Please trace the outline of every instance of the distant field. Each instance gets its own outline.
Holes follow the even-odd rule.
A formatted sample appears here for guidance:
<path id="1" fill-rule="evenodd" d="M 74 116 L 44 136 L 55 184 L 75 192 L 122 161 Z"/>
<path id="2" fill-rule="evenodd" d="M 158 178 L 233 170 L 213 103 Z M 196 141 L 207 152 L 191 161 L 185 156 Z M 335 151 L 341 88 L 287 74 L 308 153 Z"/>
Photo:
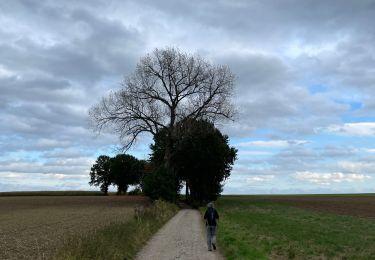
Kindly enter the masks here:
<path id="1" fill-rule="evenodd" d="M 279 203 L 285 203 L 297 207 L 333 213 L 335 214 L 356 216 L 360 217 L 375 218 L 375 196 L 370 194 L 364 194 L 360 195 L 332 195 L 324 196 L 320 195 L 298 196 L 269 196 L 257 197 L 260 199 L 271 201 Z"/>
<path id="2" fill-rule="evenodd" d="M 148 201 L 145 198 L 136 196 L 16 196 L 12 197 L 6 196 L 0 196 L 0 259 L 48 259 L 65 240 L 70 237 L 92 231 L 112 223 L 120 223 L 128 221 L 133 217 L 135 205 L 147 205 Z"/>
<path id="3" fill-rule="evenodd" d="M 218 237 L 221 249 L 228 259 L 373 259 L 375 254 L 375 196 L 369 195 L 343 195 L 311 196 L 224 196 L 216 203 L 221 219 L 219 223 Z"/>

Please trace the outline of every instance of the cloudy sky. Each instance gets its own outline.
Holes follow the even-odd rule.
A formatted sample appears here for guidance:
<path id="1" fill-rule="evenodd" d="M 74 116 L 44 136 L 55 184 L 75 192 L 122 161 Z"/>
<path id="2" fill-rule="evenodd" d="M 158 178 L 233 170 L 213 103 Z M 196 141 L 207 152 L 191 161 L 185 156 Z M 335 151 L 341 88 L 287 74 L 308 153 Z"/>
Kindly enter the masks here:
<path id="1" fill-rule="evenodd" d="M 239 155 L 230 179 L 226 182 L 225 193 L 326 193 L 375 192 L 375 76 L 375 1 L 272 0 L 226 1 L 109 1 L 48 1 L 0 1 L 0 191 L 19 190 L 38 190 L 91 189 L 88 184 L 90 167 L 99 154 L 115 155 L 119 140 L 109 132 L 96 136 L 88 126 L 88 109 L 112 90 L 118 89 L 123 78 L 132 73 L 139 59 L 156 48 L 177 47 L 184 51 L 198 54 L 215 64 L 227 64 L 237 76 L 235 100 L 239 113 L 236 122 L 220 126 L 221 130 L 230 136 L 232 145 L 238 148 Z M 130 152 L 139 158 L 148 158 L 150 137 L 144 136 Z"/>

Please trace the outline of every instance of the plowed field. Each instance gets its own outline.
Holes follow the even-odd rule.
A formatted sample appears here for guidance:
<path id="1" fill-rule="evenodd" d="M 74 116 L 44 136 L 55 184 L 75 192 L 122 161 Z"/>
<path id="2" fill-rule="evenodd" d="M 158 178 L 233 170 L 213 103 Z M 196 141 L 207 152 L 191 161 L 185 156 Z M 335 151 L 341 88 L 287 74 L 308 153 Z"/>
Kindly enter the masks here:
<path id="1" fill-rule="evenodd" d="M 337 214 L 354 216 L 370 218 L 375 218 L 375 196 L 367 195 L 360 196 L 340 195 L 338 196 L 329 195 L 325 196 L 271 196 L 259 197 L 262 199 L 268 200 L 279 203 L 286 203 L 293 206 L 310 209 Z"/>
<path id="2" fill-rule="evenodd" d="M 144 197 L 112 196 L 46 196 L 40 197 L 36 196 L 28 197 L 22 197 L 0 197 L 0 259 L 47 259 L 59 246 L 68 237 L 85 233 L 115 222 L 125 222 L 133 216 L 135 206 L 148 204 Z"/>

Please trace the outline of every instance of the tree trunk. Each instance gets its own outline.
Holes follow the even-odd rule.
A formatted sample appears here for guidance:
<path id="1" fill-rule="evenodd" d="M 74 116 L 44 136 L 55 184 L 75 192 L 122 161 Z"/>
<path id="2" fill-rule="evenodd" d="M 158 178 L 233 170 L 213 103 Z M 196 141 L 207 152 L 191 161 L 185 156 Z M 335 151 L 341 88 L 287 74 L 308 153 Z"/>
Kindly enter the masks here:
<path id="1" fill-rule="evenodd" d="M 188 182 L 187 180 L 185 184 L 186 186 L 186 201 L 189 201 L 189 191 Z"/>
<path id="2" fill-rule="evenodd" d="M 164 158 L 164 167 L 168 170 L 170 170 L 171 166 L 171 146 L 167 140 L 165 151 Z"/>
<path id="3" fill-rule="evenodd" d="M 167 170 L 171 170 L 171 165 L 172 149 L 173 143 L 172 130 L 170 129 L 167 130 L 167 135 L 165 141 L 165 148 L 164 161 L 164 165 Z"/>

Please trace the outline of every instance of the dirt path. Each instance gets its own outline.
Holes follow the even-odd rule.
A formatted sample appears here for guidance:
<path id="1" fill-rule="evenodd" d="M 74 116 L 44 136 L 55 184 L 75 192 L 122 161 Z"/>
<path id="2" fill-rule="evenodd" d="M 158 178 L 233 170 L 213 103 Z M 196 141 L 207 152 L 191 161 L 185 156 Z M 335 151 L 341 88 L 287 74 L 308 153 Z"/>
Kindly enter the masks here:
<path id="1" fill-rule="evenodd" d="M 225 259 L 216 251 L 208 251 L 207 247 L 205 229 L 200 212 L 192 209 L 182 209 L 165 225 L 157 232 L 138 254 L 136 258 L 138 260 L 167 260 L 172 259 L 193 260 L 200 259 L 204 260 L 217 259 Z"/>

